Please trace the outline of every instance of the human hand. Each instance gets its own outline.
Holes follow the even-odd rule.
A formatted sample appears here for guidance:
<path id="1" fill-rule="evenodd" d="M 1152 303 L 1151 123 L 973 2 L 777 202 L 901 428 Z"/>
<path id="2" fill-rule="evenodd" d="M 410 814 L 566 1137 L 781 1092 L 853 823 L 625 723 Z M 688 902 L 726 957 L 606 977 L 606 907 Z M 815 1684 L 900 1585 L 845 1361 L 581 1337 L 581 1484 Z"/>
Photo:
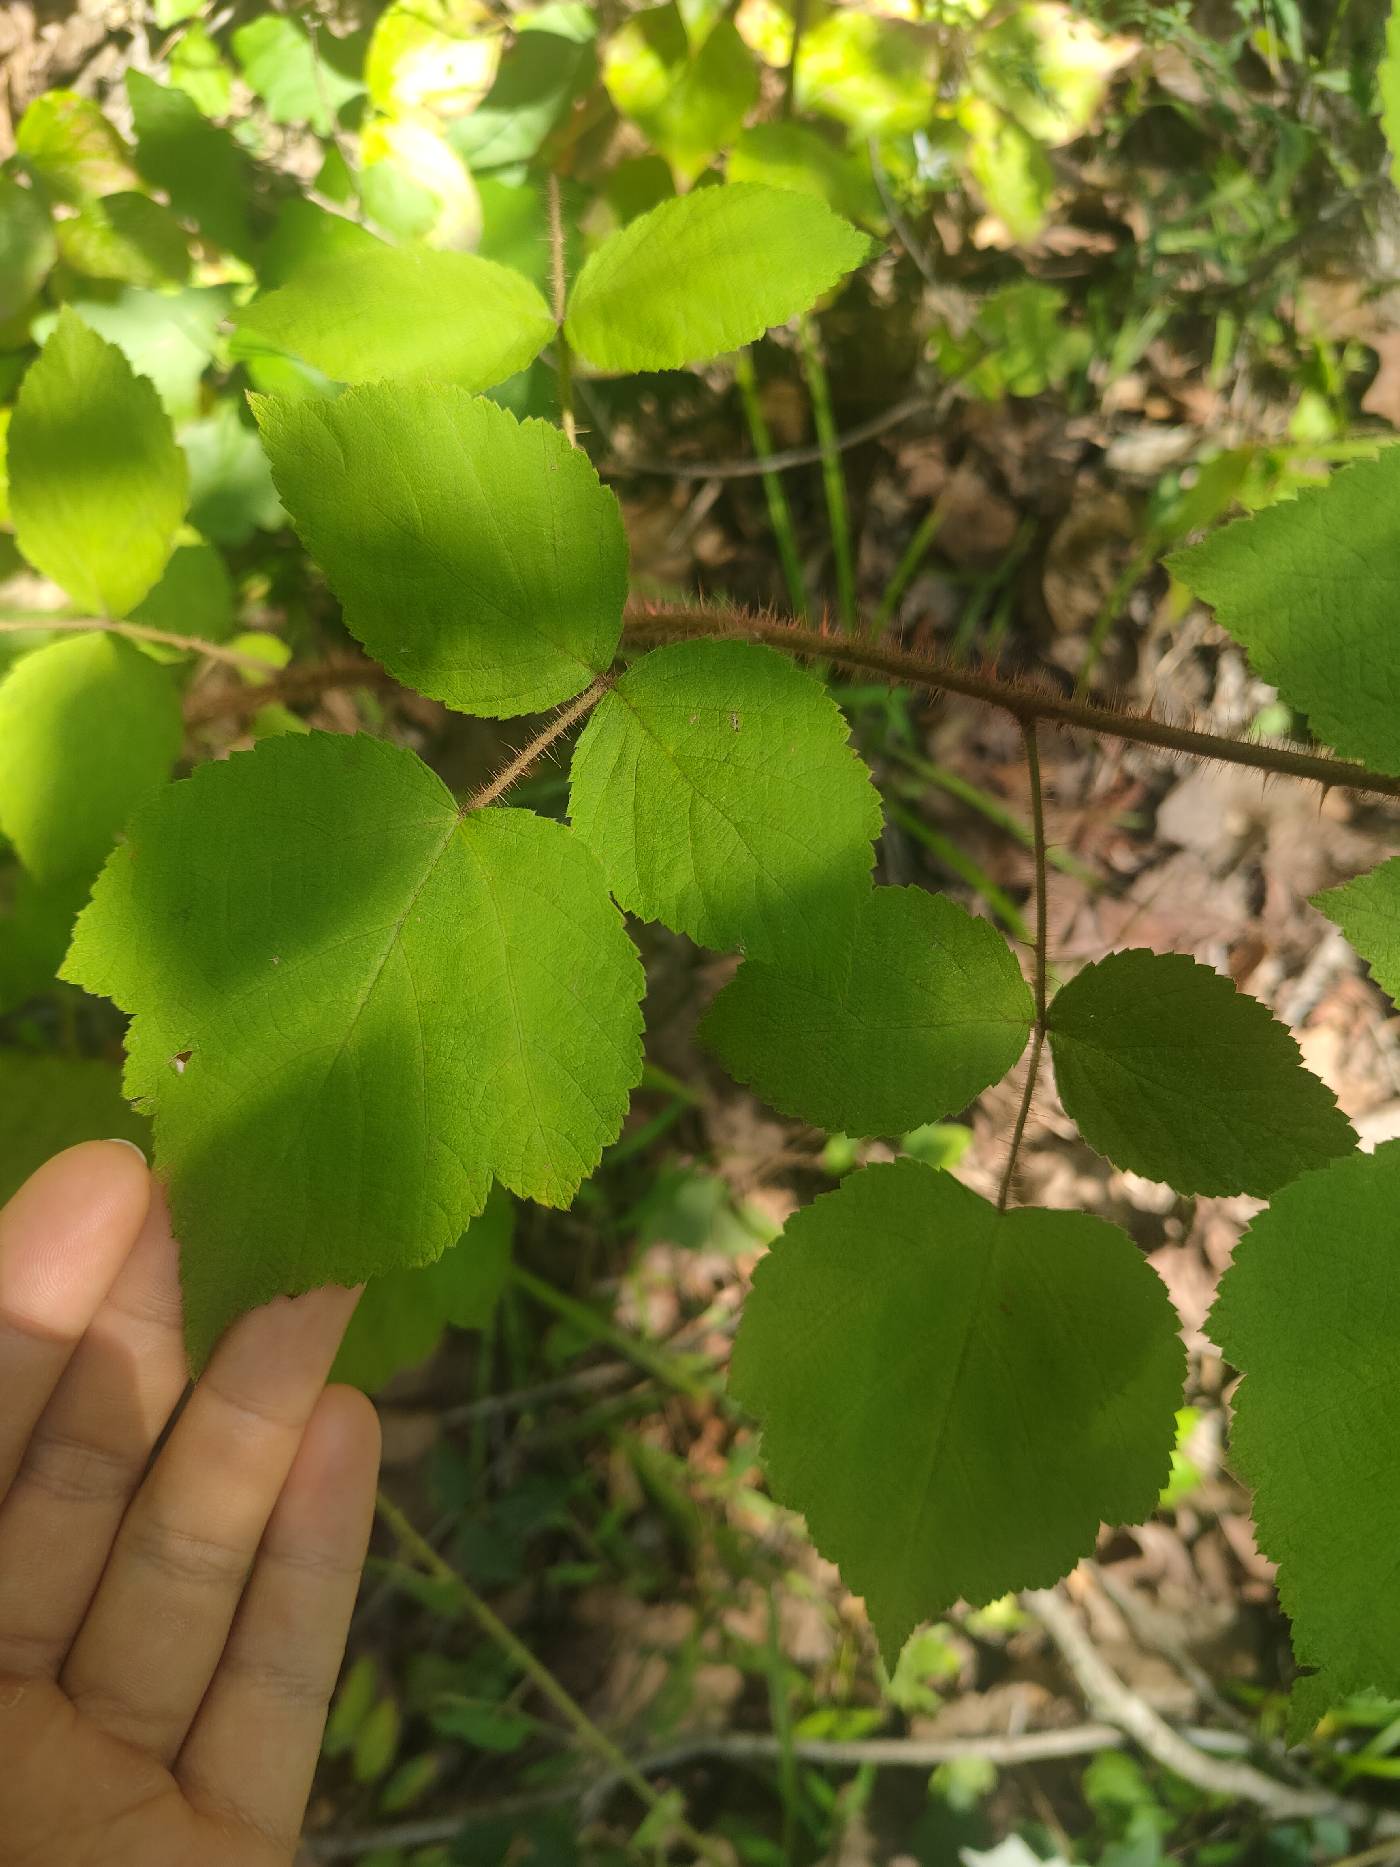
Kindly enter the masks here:
<path id="1" fill-rule="evenodd" d="M 0 1215 L 0 1862 L 9 1867 L 287 1867 L 293 1856 L 367 1545 L 380 1444 L 374 1407 L 355 1389 L 323 1386 L 356 1294 L 337 1287 L 266 1305 L 229 1329 L 152 1463 L 151 1458 L 187 1385 L 175 1251 L 162 1192 L 134 1149 L 97 1141 L 61 1153 L 33 1175 Z"/>

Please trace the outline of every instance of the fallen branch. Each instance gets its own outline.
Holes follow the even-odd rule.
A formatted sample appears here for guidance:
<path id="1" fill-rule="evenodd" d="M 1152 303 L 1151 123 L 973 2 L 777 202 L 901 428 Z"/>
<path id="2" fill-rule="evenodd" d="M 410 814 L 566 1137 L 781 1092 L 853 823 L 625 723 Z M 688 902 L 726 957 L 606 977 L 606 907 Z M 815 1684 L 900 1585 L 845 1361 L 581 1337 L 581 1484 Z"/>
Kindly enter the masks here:
<path id="1" fill-rule="evenodd" d="M 1028 1591 L 1022 1599 L 1043 1625 L 1094 1715 L 1122 1731 L 1156 1762 L 1204 1792 L 1254 1804 L 1273 1820 L 1308 1819 L 1329 1814 L 1382 1836 L 1400 1835 L 1400 1813 L 1375 1809 L 1322 1788 L 1295 1788 L 1265 1774 L 1247 1761 L 1207 1755 L 1202 1746 L 1171 1726 L 1123 1682 L 1098 1652 L 1079 1617 L 1057 1590 Z"/>

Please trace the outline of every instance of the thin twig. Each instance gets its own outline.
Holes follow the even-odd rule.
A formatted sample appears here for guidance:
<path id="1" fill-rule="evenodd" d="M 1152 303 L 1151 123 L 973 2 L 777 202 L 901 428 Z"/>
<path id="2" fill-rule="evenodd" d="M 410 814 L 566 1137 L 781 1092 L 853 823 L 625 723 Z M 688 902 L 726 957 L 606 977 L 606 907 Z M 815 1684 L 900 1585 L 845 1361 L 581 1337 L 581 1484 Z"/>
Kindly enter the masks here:
<path id="1" fill-rule="evenodd" d="M 827 373 L 814 321 L 806 315 L 798 320 L 799 347 L 819 445 L 824 495 L 827 509 L 837 587 L 837 610 L 843 628 L 849 633 L 856 625 L 856 601 L 853 554 L 848 500 Z"/>
<path id="2" fill-rule="evenodd" d="M 1047 864 L 1042 783 L 1036 721 L 1025 717 L 1021 722 L 1025 745 L 1032 810 L 1032 832 L 1034 859 L 1035 921 L 1033 988 L 1035 1016 L 1025 1084 L 998 1196 L 998 1211 L 1004 1211 L 1010 1194 L 1020 1150 L 1034 1096 L 1047 1029 Z"/>
<path id="3" fill-rule="evenodd" d="M 552 306 L 556 329 L 554 340 L 557 391 L 561 427 L 571 446 L 578 445 L 572 390 L 572 355 L 564 329 L 568 293 L 565 236 L 562 212 L 560 183 L 557 174 L 550 172 L 547 183 L 547 199 L 552 289 Z"/>
<path id="4" fill-rule="evenodd" d="M 1087 1723 L 1078 1726 L 1008 1735 L 949 1739 L 883 1738 L 844 1740 L 793 1738 L 790 1752 L 796 1760 L 815 1768 L 908 1768 L 926 1771 L 944 1763 L 976 1758 L 999 1767 L 1014 1767 L 1123 1749 L 1129 1740 L 1122 1730 L 1109 1724 Z M 532 1795 L 511 1798 L 508 1803 L 465 1805 L 451 1813 L 349 1833 L 305 1837 L 303 1847 L 317 1859 L 348 1859 L 380 1849 L 425 1847 L 455 1838 L 468 1822 L 484 1821 L 552 1803 L 583 1798 L 595 1809 L 620 1779 L 605 1776 L 592 1783 L 553 1784 Z M 694 1763 L 725 1762 L 748 1764 L 779 1761 L 782 1747 L 775 1734 L 731 1732 L 702 1735 L 630 1758 L 632 1767 L 646 1775 L 662 1774 Z M 1228 1754 L 1242 1748 L 1242 1740 L 1232 1733 L 1191 1731 L 1192 1742 Z"/>
<path id="5" fill-rule="evenodd" d="M 1149 713 L 1072 699 L 1025 679 L 966 669 L 913 650 L 836 636 L 779 618 L 740 610 L 634 601 L 627 610 L 623 640 L 640 648 L 669 640 L 718 637 L 761 642 L 796 657 L 872 672 L 900 684 L 963 697 L 1008 711 L 1016 720 L 1034 719 L 1163 751 L 1314 782 L 1323 786 L 1400 799 L 1400 775 L 1368 769 L 1350 761 L 1269 741 L 1231 739 L 1160 719 Z M 216 717 L 247 717 L 274 700 L 308 699 L 341 686 L 396 684 L 383 669 L 365 659 L 345 658 L 290 669 L 273 681 L 216 696 L 186 712 L 192 724 Z"/>
<path id="6" fill-rule="evenodd" d="M 548 749 L 576 722 L 592 709 L 612 685 L 611 675 L 600 675 L 585 691 L 561 709 L 549 724 L 533 737 L 484 785 L 467 799 L 462 808 L 463 815 L 490 805 L 511 788 Z"/>
<path id="7" fill-rule="evenodd" d="M 1158 719 L 1152 715 L 1069 698 L 1026 680 L 954 666 L 917 651 L 845 638 L 743 610 L 693 605 L 634 604 L 629 606 L 626 636 L 635 642 L 719 636 L 762 642 L 791 654 L 878 673 L 900 683 L 958 695 L 1004 709 L 1018 720 L 1035 719 L 1181 754 L 1314 781 L 1323 785 L 1400 799 L 1400 775 L 1367 769 L 1349 761 L 1264 741 L 1231 739 Z"/>
<path id="8" fill-rule="evenodd" d="M 708 1840 L 673 1811 L 621 1749 L 584 1711 L 557 1679 L 420 1532 L 395 1502 L 380 1490 L 376 1502 L 377 1513 L 396 1538 L 402 1550 L 432 1578 L 451 1589 L 460 1604 L 477 1625 L 570 1726 L 582 1744 L 627 1788 L 701 1859 L 725 1867 L 725 1856 Z"/>
<path id="9" fill-rule="evenodd" d="M 147 625 L 119 620 L 56 618 L 38 614 L 30 618 L 0 620 L 0 634 L 47 632 L 74 633 L 106 633 L 139 642 L 149 642 L 201 655 L 211 660 L 266 674 L 269 667 L 268 659 L 200 638 L 176 633 Z"/>
<path id="10" fill-rule="evenodd" d="M 694 480 L 746 478 L 799 466 L 821 463 L 828 449 L 820 444 L 794 447 L 754 459 L 733 459 L 705 462 L 688 462 L 642 456 L 614 457 L 597 463 L 599 473 L 619 475 L 632 474 Z M 844 452 L 873 439 L 920 413 L 926 413 L 938 406 L 927 392 L 907 396 L 881 413 L 835 435 L 832 445 L 836 452 Z"/>
<path id="11" fill-rule="evenodd" d="M 1400 1813 L 1373 1808 L 1322 1789 L 1299 1789 L 1278 1781 L 1246 1761 L 1213 1758 L 1164 1721 L 1154 1709 L 1127 1687 L 1097 1651 L 1080 1619 L 1058 1591 L 1030 1591 L 1022 1598 L 1049 1634 L 1095 1717 L 1116 1725 L 1156 1762 L 1205 1792 L 1252 1803 L 1277 1820 L 1336 1814 L 1357 1827 L 1369 1826 L 1380 1835 L 1400 1835 Z"/>

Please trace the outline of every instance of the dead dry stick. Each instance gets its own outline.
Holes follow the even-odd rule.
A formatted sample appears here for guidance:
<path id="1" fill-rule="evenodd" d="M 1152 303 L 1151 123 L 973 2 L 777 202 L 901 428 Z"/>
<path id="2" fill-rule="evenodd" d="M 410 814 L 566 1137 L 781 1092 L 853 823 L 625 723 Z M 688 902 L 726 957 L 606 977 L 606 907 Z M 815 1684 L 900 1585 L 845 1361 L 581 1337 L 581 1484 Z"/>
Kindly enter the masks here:
<path id="1" fill-rule="evenodd" d="M 1022 1599 L 1048 1633 L 1094 1716 L 1117 1727 L 1156 1762 L 1205 1792 L 1253 1804 L 1272 1818 L 1283 1820 L 1333 1815 L 1385 1837 L 1400 1836 L 1400 1813 L 1378 1810 L 1322 1789 L 1295 1788 L 1263 1773 L 1247 1761 L 1212 1756 L 1167 1723 L 1146 1702 L 1128 1688 L 1097 1651 L 1077 1613 L 1057 1590 L 1028 1591 Z"/>

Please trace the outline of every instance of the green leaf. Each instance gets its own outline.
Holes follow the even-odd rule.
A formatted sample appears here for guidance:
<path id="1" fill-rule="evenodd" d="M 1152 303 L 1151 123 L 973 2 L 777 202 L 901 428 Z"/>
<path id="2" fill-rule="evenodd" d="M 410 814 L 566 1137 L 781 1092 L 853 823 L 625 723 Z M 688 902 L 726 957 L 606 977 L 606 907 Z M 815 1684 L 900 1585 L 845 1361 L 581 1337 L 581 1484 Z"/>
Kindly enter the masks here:
<path id="1" fill-rule="evenodd" d="M 1376 79 L 1380 110 L 1380 122 L 1391 157 L 1391 180 L 1400 186 L 1400 8 L 1392 4 L 1386 26 L 1384 53 L 1377 67 Z"/>
<path id="2" fill-rule="evenodd" d="M 183 285 L 190 275 L 190 254 L 179 225 L 171 211 L 144 194 L 110 194 L 79 209 L 72 219 L 58 222 L 58 249 L 69 266 L 93 279 L 115 279 L 126 285 Z"/>
<path id="3" fill-rule="evenodd" d="M 869 255 L 869 240 L 810 195 L 736 182 L 664 202 L 605 241 L 588 259 L 570 295 L 565 329 L 570 344 L 597 367 L 616 372 L 680 368 L 732 350 L 806 310 Z"/>
<path id="4" fill-rule="evenodd" d="M 706 1014 L 701 1033 L 730 1072 L 782 1112 L 832 1132 L 859 1136 L 896 1135 L 961 1110 L 1010 1070 L 1025 1047 L 1034 1013 L 1030 992 L 1008 945 L 997 929 L 948 898 L 914 888 L 884 887 L 867 894 L 853 927 L 828 942 L 792 940 L 778 960 L 748 959 Z"/>
<path id="5" fill-rule="evenodd" d="M 592 81 L 595 69 L 593 46 L 573 33 L 554 30 L 543 20 L 534 29 L 521 30 L 513 47 L 505 53 L 490 92 L 472 112 L 445 125 L 445 136 L 463 160 L 475 172 L 528 161 Z"/>
<path id="6" fill-rule="evenodd" d="M 1400 1696 L 1400 1602 L 1387 1584 L 1400 1534 L 1400 1290 L 1396 1277 L 1396 1215 L 1400 1192 L 1400 1143 L 1390 1141 L 1368 1156 L 1355 1155 L 1304 1176 L 1281 1191 L 1240 1240 L 1206 1325 L 1211 1338 L 1244 1377 L 1235 1395 L 1231 1461 L 1254 1490 L 1254 1514 L 1260 1549 L 1279 1566 L 1277 1584 L 1300 1664 L 1322 1668 L 1327 1686 L 1312 1688 L 1318 1701 L 1371 1688 Z"/>
<path id="7" fill-rule="evenodd" d="M 1394 624 L 1393 590 L 1400 567 L 1400 548 L 1390 516 L 1400 496 L 1400 447 L 1388 446 L 1376 458 L 1345 467 L 1323 484 L 1231 524 L 1167 560 L 1168 568 L 1216 611 L 1218 619 L 1245 647 L 1254 666 L 1294 706 L 1305 711 L 1314 732 L 1346 755 L 1400 772 L 1400 654 Z"/>
<path id="8" fill-rule="evenodd" d="M 1118 1166 L 1190 1194 L 1268 1196 L 1296 1175 L 1353 1149 L 1357 1139 L 1327 1086 L 1303 1067 L 1295 1039 L 1258 1001 L 1237 990 L 1229 980 L 1184 955 L 1128 949 L 1086 967 L 1052 1000 L 1048 1031 L 1060 1097 L 1088 1143 Z"/>
<path id="9" fill-rule="evenodd" d="M 5 1113 L 0 1129 L 0 1205 L 4 1204 L 34 1171 L 53 1155 L 85 1140 L 121 1138 L 145 1148 L 149 1146 L 149 1126 L 123 1101 L 119 1071 L 109 1064 L 53 1054 L 34 1054 L 0 1048 L 0 1106 Z"/>
<path id="10" fill-rule="evenodd" d="M 682 182 L 691 183 L 742 130 L 744 118 L 758 101 L 759 77 L 756 64 L 731 20 L 721 17 L 693 44 L 680 8 L 673 4 L 637 11 L 609 37 L 603 65 L 604 84 L 618 111 L 636 121 Z"/>
<path id="11" fill-rule="evenodd" d="M 182 724 L 178 695 L 168 671 L 131 644 L 106 634 L 65 635 L 21 658 L 0 683 L 0 826 L 30 873 L 42 886 L 94 874 L 111 847 L 113 838 L 141 798 L 168 776 L 182 744 Z"/>
<path id="12" fill-rule="evenodd" d="M 456 1244 L 450 1245 L 436 1261 L 424 1267 L 389 1271 L 371 1278 L 354 1312 L 329 1377 L 375 1392 L 397 1373 L 420 1364 L 436 1349 L 448 1325 L 463 1329 L 483 1329 L 489 1324 L 509 1270 L 514 1210 L 511 1200 L 498 1187 Z"/>
<path id="13" fill-rule="evenodd" d="M 350 631 L 398 678 L 460 710 L 504 716 L 544 709 L 576 695 L 610 664 L 619 641 L 627 577 L 626 545 L 616 499 L 557 429 L 540 421 L 519 422 L 499 407 L 458 388 L 385 384 L 353 390 L 333 402 L 253 399 L 279 493 L 300 534 L 341 599 Z"/>
<path id="14" fill-rule="evenodd" d="M 174 421 L 194 412 L 200 406 L 200 384 L 218 345 L 217 331 L 233 296 L 228 286 L 188 287 L 172 292 L 93 283 L 68 299 L 68 307 L 92 330 L 122 351 L 137 374 L 151 379 L 167 412 Z M 42 342 L 57 322 L 57 315 L 34 320 L 33 335 Z"/>
<path id="15" fill-rule="evenodd" d="M 221 555 L 210 545 L 201 541 L 177 546 L 161 578 L 133 612 L 131 620 L 173 633 L 219 642 L 225 641 L 232 631 L 234 619 L 234 587 Z M 145 654 L 163 661 L 178 660 L 184 651 L 152 643 L 145 645 Z"/>
<path id="16" fill-rule="evenodd" d="M 190 522 L 207 538 L 219 545 L 233 549 L 247 542 L 256 530 L 277 530 L 286 520 L 272 480 L 270 466 L 253 427 L 245 420 L 234 402 L 222 399 L 208 418 L 182 428 L 179 439 L 187 460 L 190 479 Z"/>
<path id="17" fill-rule="evenodd" d="M 253 252 L 247 212 L 253 169 L 248 157 L 229 132 L 209 122 L 189 95 L 174 85 L 162 85 L 139 71 L 127 70 L 126 85 L 137 141 L 136 162 L 144 180 L 167 193 L 174 212 L 191 221 L 215 245 L 246 260 Z"/>
<path id="18" fill-rule="evenodd" d="M 1311 902 L 1335 923 L 1370 967 L 1374 978 L 1391 998 L 1400 1001 L 1400 856 L 1346 883 L 1313 896 Z"/>
<path id="19" fill-rule="evenodd" d="M 869 773 L 849 745 L 847 723 L 820 683 L 773 649 L 740 642 L 698 641 L 659 648 L 632 665 L 599 704 L 575 747 L 571 781 L 571 818 L 578 833 L 597 853 L 619 905 L 643 918 L 659 920 L 710 948 L 783 955 L 796 940 L 826 936 L 827 923 L 865 894 L 882 812 Z"/>
<path id="20" fill-rule="evenodd" d="M 171 86 L 184 92 L 204 115 L 218 118 L 228 113 L 232 103 L 233 73 L 223 58 L 215 41 L 200 22 L 196 22 L 181 37 L 170 54 L 169 66 Z"/>
<path id="21" fill-rule="evenodd" d="M 489 91 L 499 60 L 503 38 L 497 18 L 487 0 L 393 0 L 376 22 L 366 58 L 365 76 L 373 103 L 386 113 L 428 111 L 447 121 L 468 115 Z"/>
<path id="22" fill-rule="evenodd" d="M 341 107 L 366 89 L 360 73 L 367 41 L 362 33 L 342 39 L 322 30 L 313 38 L 297 20 L 269 12 L 236 29 L 231 41 L 249 87 L 262 99 L 271 119 L 278 124 L 307 124 L 318 136 L 331 136 Z"/>
<path id="23" fill-rule="evenodd" d="M 63 89 L 44 92 L 27 107 L 16 134 L 17 151 L 29 172 L 56 198 L 70 204 L 133 187 L 137 179 L 124 141 L 93 101 Z"/>
<path id="24" fill-rule="evenodd" d="M 384 244 L 370 229 L 299 196 L 291 196 L 281 205 L 273 229 L 261 246 L 258 265 L 259 282 L 264 292 L 285 283 L 292 275 L 308 266 L 330 259 L 379 250 Z"/>
<path id="25" fill-rule="evenodd" d="M 24 309 L 39 291 L 56 257 L 57 246 L 51 217 L 40 196 L 11 177 L 0 172 L 0 322 L 8 321 Z"/>
<path id="26" fill-rule="evenodd" d="M 562 826 L 511 808 L 462 813 L 440 780 L 409 751 L 367 736 L 276 736 L 165 789 L 134 818 L 81 916 L 63 973 L 132 1013 L 125 1088 L 154 1118 L 157 1166 L 168 1183 L 182 1262 L 189 1345 L 198 1364 L 231 1317 L 274 1295 L 433 1261 L 483 1207 L 492 1176 L 524 1198 L 566 1205 L 619 1130 L 640 1068 L 641 967 L 592 857 Z"/>
<path id="27" fill-rule="evenodd" d="M 548 308 L 536 288 L 519 274 L 474 254 L 379 245 L 313 261 L 295 271 L 287 283 L 259 297 L 238 316 L 238 334 L 243 345 L 251 339 L 309 362 L 339 382 L 362 383 L 383 379 L 456 384 L 467 389 L 486 389 L 513 374 L 537 355 L 555 327 Z"/>
<path id="28" fill-rule="evenodd" d="M 1023 1587 L 1049 1585 L 1093 1547 L 1099 1522 L 1137 1521 L 1151 1512 L 1168 1471 L 1185 1367 L 1174 1311 L 1159 1280 L 1123 1231 L 1089 1215 L 1026 1208 L 1003 1213 L 944 1173 L 904 1160 L 860 1170 L 796 1215 L 757 1270 L 733 1354 L 731 1391 L 759 1419 L 770 1486 L 778 1501 L 805 1514 L 814 1542 L 867 1604 L 888 1667 L 913 1628 L 961 1598 L 976 1606 Z"/>
<path id="29" fill-rule="evenodd" d="M 940 33 L 936 26 L 881 16 L 860 8 L 837 8 L 828 12 L 802 37 L 796 68 L 796 100 L 800 111 L 823 113 L 844 123 L 861 138 L 905 136 L 926 129 L 934 113 Z"/>
<path id="30" fill-rule="evenodd" d="M 870 225 L 884 224 L 884 211 L 868 166 L 812 126 L 788 121 L 762 123 L 744 131 L 735 144 L 727 162 L 727 176 L 731 182 L 747 182 L 814 195 L 847 220 Z"/>
<path id="31" fill-rule="evenodd" d="M 23 379 L 9 431 L 8 454 L 11 511 L 18 547 L 33 566 L 62 586 L 82 611 L 119 618 L 136 605 L 161 575 L 185 510 L 188 475 L 152 383 L 135 375 L 122 353 L 99 337 L 67 308 Z"/>

